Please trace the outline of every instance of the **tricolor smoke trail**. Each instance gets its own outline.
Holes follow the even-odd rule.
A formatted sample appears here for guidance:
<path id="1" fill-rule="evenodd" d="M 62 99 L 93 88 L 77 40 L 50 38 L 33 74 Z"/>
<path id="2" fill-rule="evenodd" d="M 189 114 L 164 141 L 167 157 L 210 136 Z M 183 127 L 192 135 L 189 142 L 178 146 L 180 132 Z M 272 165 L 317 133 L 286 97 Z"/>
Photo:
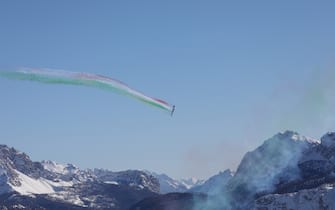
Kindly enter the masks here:
<path id="1" fill-rule="evenodd" d="M 26 80 L 42 82 L 42 83 L 59 84 L 79 85 L 111 90 L 120 94 L 126 95 L 136 99 L 150 105 L 161 109 L 170 112 L 172 116 L 175 107 L 162 100 L 150 97 L 140 92 L 129 87 L 129 86 L 122 82 L 109 77 L 93 74 L 88 73 L 72 72 L 60 70 L 42 69 L 35 69 L 25 68 L 25 69 L 14 71 L 0 71 L 0 76 L 12 79 L 21 80 Z"/>

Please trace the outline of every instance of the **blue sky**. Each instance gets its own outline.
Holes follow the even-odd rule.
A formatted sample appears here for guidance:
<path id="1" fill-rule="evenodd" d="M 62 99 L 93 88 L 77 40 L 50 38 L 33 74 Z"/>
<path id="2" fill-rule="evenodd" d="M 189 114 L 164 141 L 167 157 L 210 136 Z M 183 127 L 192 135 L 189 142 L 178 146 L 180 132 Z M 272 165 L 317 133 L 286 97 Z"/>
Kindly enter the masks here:
<path id="1" fill-rule="evenodd" d="M 61 162 L 70 162 L 82 168 L 105 168 L 113 170 L 134 169 L 145 169 L 166 173 L 174 177 L 194 177 L 205 178 L 227 168 L 235 169 L 245 152 L 252 150 L 275 133 L 288 129 L 297 131 L 305 135 L 318 138 L 327 131 L 334 130 L 335 99 L 332 93 L 334 86 L 335 31 L 334 27 L 335 5 L 332 1 L 230 1 L 28 1 L 2 1 L 0 5 L 0 70 L 9 70 L 21 67 L 39 67 L 96 73 L 119 79 L 149 95 L 164 99 L 177 107 L 174 117 L 132 99 L 106 91 L 84 87 L 39 84 L 31 82 L 15 81 L 0 78 L 0 142 L 26 152 L 35 160 L 49 159 Z"/>

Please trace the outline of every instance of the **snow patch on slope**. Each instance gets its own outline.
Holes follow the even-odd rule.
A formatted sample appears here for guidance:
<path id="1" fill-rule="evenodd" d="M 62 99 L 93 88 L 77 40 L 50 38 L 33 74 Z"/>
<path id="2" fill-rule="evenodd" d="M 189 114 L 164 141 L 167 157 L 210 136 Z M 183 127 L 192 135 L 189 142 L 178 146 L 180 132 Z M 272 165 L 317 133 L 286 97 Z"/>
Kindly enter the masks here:
<path id="1" fill-rule="evenodd" d="M 23 195 L 36 194 L 46 194 L 53 193 L 55 192 L 52 186 L 45 179 L 41 178 L 37 180 L 30 177 L 24 174 L 17 170 L 13 170 L 18 174 L 18 178 L 20 181 L 21 185 L 19 186 L 10 185 L 16 191 Z"/>
<path id="2" fill-rule="evenodd" d="M 115 181 L 104 181 L 105 184 L 118 185 L 119 185 L 119 183 Z"/>
<path id="3" fill-rule="evenodd" d="M 21 184 L 19 186 L 15 186 L 11 184 L 9 184 L 13 190 L 23 195 L 38 194 L 49 194 L 54 193 L 63 187 L 69 187 L 73 185 L 73 182 L 69 182 L 58 180 L 59 181 L 54 181 L 43 178 L 35 179 L 28 176 L 24 174 L 17 170 L 13 170 L 18 174 L 18 180 L 19 180 Z"/>

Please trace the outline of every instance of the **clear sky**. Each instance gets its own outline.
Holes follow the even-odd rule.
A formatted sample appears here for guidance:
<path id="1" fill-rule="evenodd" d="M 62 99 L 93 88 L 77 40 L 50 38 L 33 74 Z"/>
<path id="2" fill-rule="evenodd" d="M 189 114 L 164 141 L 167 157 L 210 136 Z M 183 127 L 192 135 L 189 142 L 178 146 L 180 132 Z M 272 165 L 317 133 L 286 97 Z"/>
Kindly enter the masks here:
<path id="1" fill-rule="evenodd" d="M 41 1 L 20 1 L 13 0 L 0 2 L 0 70 L 10 70 L 22 67 L 38 67 L 97 73 L 116 78 L 149 95 L 163 99 L 177 106 L 174 117 L 159 110 L 115 93 L 87 87 L 55 85 L 49 85 L 26 81 L 14 81 L 0 78 L 0 142 L 12 146 L 29 154 L 33 160 L 49 159 L 59 162 L 70 162 L 82 168 L 104 168 L 113 170 L 136 169 L 146 169 L 166 173 L 176 178 L 187 177 L 205 178 L 227 168 L 235 169 L 244 154 L 258 146 L 267 138 L 286 129 L 294 130 L 305 135 L 318 138 L 326 132 L 334 129 L 335 99 L 334 93 L 335 85 L 335 40 L 335 3 L 331 1 L 156 1 Z"/>

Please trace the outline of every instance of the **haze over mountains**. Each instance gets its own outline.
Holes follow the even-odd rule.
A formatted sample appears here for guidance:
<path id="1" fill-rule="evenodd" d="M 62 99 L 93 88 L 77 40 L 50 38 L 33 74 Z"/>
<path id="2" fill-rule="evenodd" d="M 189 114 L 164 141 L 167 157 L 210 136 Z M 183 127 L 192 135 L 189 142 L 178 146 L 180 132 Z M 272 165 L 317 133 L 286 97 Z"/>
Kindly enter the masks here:
<path id="1" fill-rule="evenodd" d="M 61 164 L 51 161 L 34 162 L 24 153 L 4 145 L 0 145 L 0 208 L 5 209 L 25 208 L 30 209 L 121 209 L 152 210 L 157 209 L 168 210 L 172 209 L 179 210 L 254 209 L 335 209 L 334 195 L 335 173 L 335 133 L 327 133 L 319 140 L 302 136 L 292 131 L 287 131 L 275 135 L 267 140 L 260 146 L 254 150 L 245 154 L 235 173 L 228 169 L 220 172 L 207 180 L 176 180 L 166 175 L 148 171 L 132 170 L 117 172 L 101 169 L 92 169 L 82 170 L 71 164 Z"/>

